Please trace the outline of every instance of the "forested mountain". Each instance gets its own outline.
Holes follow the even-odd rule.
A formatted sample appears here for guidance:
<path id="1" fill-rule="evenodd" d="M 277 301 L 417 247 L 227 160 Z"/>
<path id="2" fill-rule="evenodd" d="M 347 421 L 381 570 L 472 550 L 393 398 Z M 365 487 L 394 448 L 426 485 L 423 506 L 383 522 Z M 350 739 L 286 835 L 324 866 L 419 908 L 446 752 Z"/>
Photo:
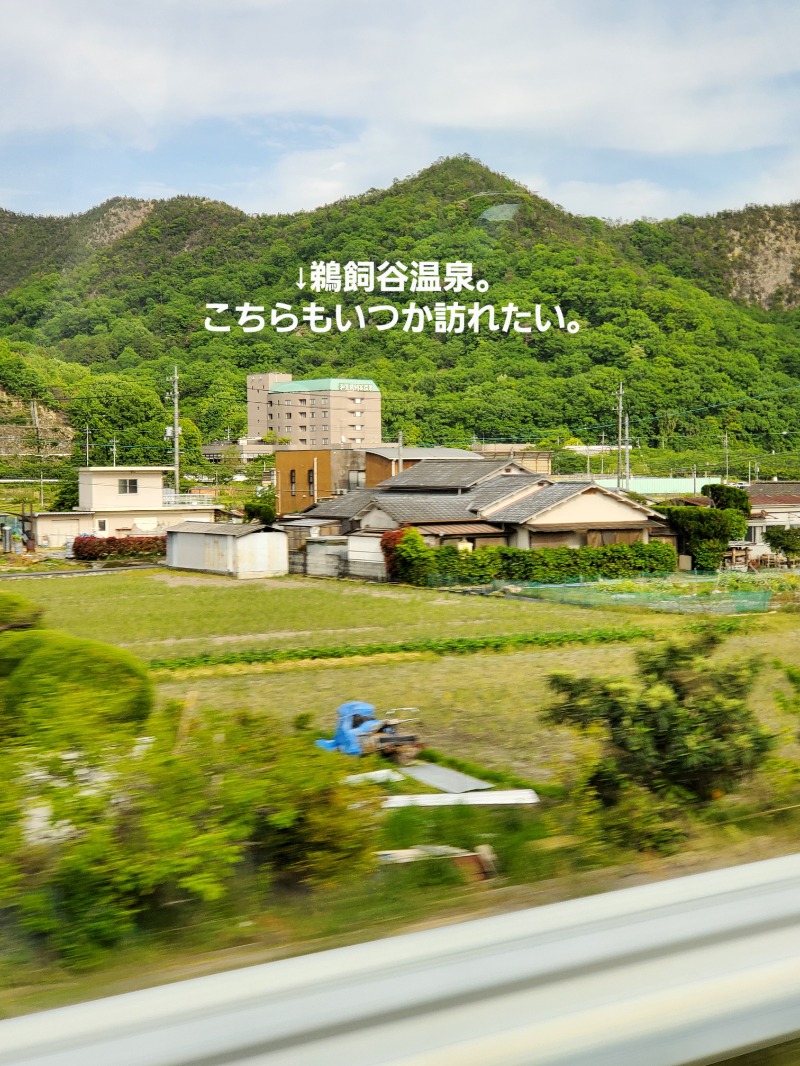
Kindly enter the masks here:
<path id="1" fill-rule="evenodd" d="M 799 205 L 621 226 L 574 216 L 466 156 L 443 160 L 407 180 L 306 213 L 252 217 L 219 202 L 186 197 L 154 202 L 116 200 L 70 220 L 0 215 L 0 387 L 62 407 L 76 428 L 89 424 L 96 462 L 113 437 L 131 461 L 158 461 L 164 456 L 165 388 L 174 362 L 180 367 L 186 452 L 196 455 L 199 442 L 245 431 L 245 374 L 274 368 L 302 376 L 353 375 L 375 378 L 385 395 L 386 440 L 402 428 L 409 443 L 464 443 L 473 437 L 536 440 L 567 432 L 589 443 L 615 434 L 615 391 L 622 380 L 634 435 L 642 444 L 677 450 L 717 446 L 724 431 L 733 445 L 782 450 L 800 447 L 800 338 L 798 331 L 800 212 Z M 470 261 L 489 291 L 444 298 L 550 311 L 557 303 L 580 331 L 437 333 L 429 323 L 421 333 L 363 328 L 315 332 L 306 325 L 291 333 L 204 330 L 205 303 L 302 304 L 314 299 L 329 308 L 340 302 L 353 320 L 355 304 L 432 305 L 442 294 L 307 293 L 297 288 L 298 272 L 315 261 Z"/>

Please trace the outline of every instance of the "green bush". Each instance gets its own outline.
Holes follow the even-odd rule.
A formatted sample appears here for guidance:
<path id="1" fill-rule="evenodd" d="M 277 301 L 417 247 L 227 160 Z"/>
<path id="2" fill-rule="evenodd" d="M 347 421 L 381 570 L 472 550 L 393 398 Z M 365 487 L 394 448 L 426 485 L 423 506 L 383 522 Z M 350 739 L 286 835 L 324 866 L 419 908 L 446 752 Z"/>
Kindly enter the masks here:
<path id="1" fill-rule="evenodd" d="M 42 608 L 13 593 L 3 592 L 0 596 L 0 632 L 10 630 L 31 628 L 38 626 L 43 612 Z"/>
<path id="2" fill-rule="evenodd" d="M 654 643 L 636 652 L 637 672 L 631 677 L 590 678 L 565 673 L 552 675 L 547 679 L 557 698 L 548 714 L 552 723 L 602 729 L 606 736 L 605 757 L 591 784 L 606 805 L 618 804 L 627 780 L 655 792 L 679 791 L 706 800 L 734 786 L 760 766 L 774 742 L 747 704 L 761 665 L 753 659 L 710 664 L 708 659 L 724 638 L 719 628 L 706 628 L 697 632 L 688 642 L 667 641 Z"/>
<path id="3" fill-rule="evenodd" d="M 507 547 L 489 547 L 468 551 L 461 551 L 451 545 L 429 547 L 416 529 L 410 528 L 399 538 L 386 539 L 384 551 L 389 561 L 388 572 L 398 580 L 411 584 L 424 585 L 443 583 L 442 579 L 455 578 L 465 583 L 487 584 L 496 579 L 528 581 L 548 584 L 583 578 L 615 578 L 676 571 L 677 556 L 673 546 L 659 542 L 612 545 L 600 547 L 527 549 Z"/>
<path id="4" fill-rule="evenodd" d="M 185 707 L 173 705 L 149 719 L 150 744 L 116 752 L 98 751 L 92 759 L 28 754 L 26 766 L 40 772 L 23 779 L 14 754 L 0 755 L 5 784 L 0 797 L 0 904 L 6 926 L 20 928 L 72 966 L 87 967 L 144 923 L 184 921 L 202 907 L 227 900 L 234 890 L 236 877 L 244 871 L 263 889 L 271 880 L 322 886 L 364 874 L 374 867 L 377 842 L 379 789 L 369 784 L 349 785 L 343 780 L 349 759 L 315 749 L 306 738 L 285 738 L 262 716 L 205 712 L 201 718 Z M 22 828 L 31 801 L 43 816 L 35 830 Z"/>
<path id="5" fill-rule="evenodd" d="M 0 705 L 0 735 L 22 737 L 36 744 L 82 744 L 103 742 L 117 729 L 133 734 L 142 725 L 152 706 L 153 692 L 146 666 L 123 649 L 46 630 L 0 635 L 0 676 L 7 677 Z"/>
<path id="6" fill-rule="evenodd" d="M 747 517 L 741 510 L 708 508 L 689 506 L 662 506 L 661 511 L 678 533 L 683 550 L 692 556 L 696 569 L 711 571 L 718 569 L 730 540 L 743 540 L 747 530 Z"/>

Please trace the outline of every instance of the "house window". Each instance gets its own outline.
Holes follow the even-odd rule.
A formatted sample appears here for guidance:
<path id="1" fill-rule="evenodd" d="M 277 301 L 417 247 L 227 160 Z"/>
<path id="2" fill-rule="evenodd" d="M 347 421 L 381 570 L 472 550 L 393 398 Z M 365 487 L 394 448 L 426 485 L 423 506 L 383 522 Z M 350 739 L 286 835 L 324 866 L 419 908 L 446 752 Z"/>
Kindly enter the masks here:
<path id="1" fill-rule="evenodd" d="M 118 479 L 118 494 L 138 494 L 138 479 L 132 478 L 134 479 Z"/>
<path id="2" fill-rule="evenodd" d="M 292 469 L 290 472 L 290 491 L 292 496 L 296 496 L 296 470 Z"/>
<path id="3" fill-rule="evenodd" d="M 98 520 L 98 531 L 105 532 L 107 528 L 107 520 Z"/>

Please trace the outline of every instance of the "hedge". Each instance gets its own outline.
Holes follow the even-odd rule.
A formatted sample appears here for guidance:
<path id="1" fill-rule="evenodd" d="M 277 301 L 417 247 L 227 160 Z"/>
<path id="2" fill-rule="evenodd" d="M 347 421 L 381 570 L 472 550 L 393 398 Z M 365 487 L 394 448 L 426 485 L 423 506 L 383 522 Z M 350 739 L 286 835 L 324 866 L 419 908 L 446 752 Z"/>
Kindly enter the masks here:
<path id="1" fill-rule="evenodd" d="M 461 638 L 426 639 L 400 642 L 285 649 L 263 648 L 217 653 L 203 653 L 171 659 L 151 660 L 150 668 L 166 670 L 233 664 L 261 664 L 311 660 L 339 659 L 402 652 L 430 652 L 442 655 L 468 654 L 485 650 L 501 651 L 509 649 L 531 647 L 555 647 L 570 644 L 616 643 L 655 637 L 652 629 L 640 626 L 627 626 L 589 629 L 577 631 L 555 631 Z"/>
<path id="2" fill-rule="evenodd" d="M 76 537 L 73 543 L 73 551 L 75 558 L 83 560 L 93 560 L 109 558 L 121 558 L 141 556 L 164 556 L 166 552 L 166 535 L 154 536 L 107 537 L 84 536 Z"/>
<path id="3" fill-rule="evenodd" d="M 408 528 L 393 547 L 384 546 L 384 551 L 391 563 L 387 568 L 398 580 L 417 585 L 435 584 L 443 579 L 455 577 L 468 583 L 486 584 L 495 579 L 529 581 L 552 584 L 575 579 L 620 578 L 676 571 L 677 555 L 673 546 L 658 542 L 611 545 L 602 547 L 523 549 L 507 547 L 490 547 L 463 552 L 452 546 L 428 547 L 416 529 Z"/>

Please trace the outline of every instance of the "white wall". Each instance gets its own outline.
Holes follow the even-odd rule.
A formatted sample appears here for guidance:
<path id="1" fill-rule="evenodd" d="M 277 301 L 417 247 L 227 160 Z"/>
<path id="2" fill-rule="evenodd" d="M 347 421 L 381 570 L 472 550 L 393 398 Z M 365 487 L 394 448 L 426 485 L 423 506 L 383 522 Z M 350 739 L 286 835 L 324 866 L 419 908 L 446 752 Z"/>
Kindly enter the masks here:
<path id="1" fill-rule="evenodd" d="M 79 507 L 84 510 L 110 510 L 135 508 L 144 510 L 159 509 L 163 508 L 163 471 L 141 471 L 134 468 L 110 467 L 97 470 L 80 470 L 79 475 Z M 128 480 L 135 479 L 137 483 L 137 492 L 133 494 L 119 492 L 119 483 L 121 479 Z"/>
<path id="2" fill-rule="evenodd" d="M 347 556 L 348 572 L 349 576 L 379 581 L 385 581 L 387 577 L 384 557 L 380 545 L 380 538 L 376 536 L 362 536 L 352 535 L 347 538 Z"/>

